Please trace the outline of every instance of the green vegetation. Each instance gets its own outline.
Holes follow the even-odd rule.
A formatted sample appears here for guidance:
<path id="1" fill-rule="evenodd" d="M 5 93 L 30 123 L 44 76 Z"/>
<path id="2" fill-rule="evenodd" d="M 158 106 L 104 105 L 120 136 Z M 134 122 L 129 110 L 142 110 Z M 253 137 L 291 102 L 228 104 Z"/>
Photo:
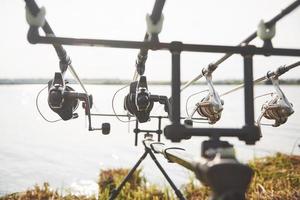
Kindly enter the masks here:
<path id="1" fill-rule="evenodd" d="M 249 164 L 254 169 L 255 173 L 247 195 L 247 199 L 252 200 L 300 200 L 300 156 L 289 156 L 281 154 L 276 154 L 275 156 L 252 160 Z M 118 197 L 121 200 L 171 200 L 176 199 L 171 189 L 166 187 L 162 187 L 148 183 L 145 177 L 141 174 L 141 170 L 137 170 L 132 179 L 126 184 Z M 48 183 L 44 183 L 44 186 L 36 186 L 32 189 L 25 192 L 8 195 L 0 198 L 0 200 L 28 200 L 32 199 L 47 200 L 93 200 L 97 199 L 96 197 L 78 196 L 70 194 L 62 196 L 56 191 L 51 190 Z M 108 199 L 109 194 L 121 181 L 128 172 L 128 169 L 110 169 L 108 170 L 103 170 L 100 172 L 98 184 L 99 188 L 99 194 L 98 199 L 101 200 Z M 188 182 L 188 183 L 182 186 L 181 190 L 186 198 L 190 200 L 208 199 L 209 192 L 209 188 L 199 186 L 199 182 L 192 177 Z"/>

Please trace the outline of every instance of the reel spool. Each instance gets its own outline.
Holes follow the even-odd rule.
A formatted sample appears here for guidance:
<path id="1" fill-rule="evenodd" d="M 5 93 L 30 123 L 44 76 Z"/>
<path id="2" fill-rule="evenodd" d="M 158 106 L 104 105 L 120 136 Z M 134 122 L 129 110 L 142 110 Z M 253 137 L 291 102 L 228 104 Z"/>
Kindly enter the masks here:
<path id="1" fill-rule="evenodd" d="M 56 72 L 53 80 L 48 81 L 48 104 L 51 109 L 56 113 L 64 120 L 68 120 L 73 119 L 78 117 L 78 114 L 73 112 L 78 108 L 79 102 L 83 102 L 82 106 L 85 110 L 85 115 L 88 116 L 88 121 L 89 131 L 101 130 L 104 135 L 110 134 L 110 123 L 102 123 L 101 128 L 93 128 L 91 118 L 91 109 L 93 104 L 93 100 L 92 96 L 85 93 L 78 93 L 72 88 L 66 85 L 68 83 L 64 79 L 62 73 Z"/>
<path id="2" fill-rule="evenodd" d="M 221 114 L 223 109 L 223 107 L 221 108 L 213 103 L 213 101 L 210 95 L 207 95 L 207 97 L 203 98 L 200 102 L 196 104 L 197 109 L 197 113 L 201 116 L 208 118 L 209 124 L 214 124 L 221 118 Z"/>
<path id="3" fill-rule="evenodd" d="M 209 90 L 209 94 L 198 103 L 196 105 L 198 114 L 201 116 L 208 118 L 208 123 L 210 124 L 214 124 L 221 118 L 221 114 L 223 110 L 224 101 L 220 99 L 220 97 L 219 95 L 214 88 L 212 82 L 212 78 L 211 73 L 207 73 L 205 76 Z"/>
<path id="4" fill-rule="evenodd" d="M 48 104 L 51 110 L 52 110 L 56 113 L 64 120 L 68 120 L 79 117 L 77 116 L 79 115 L 73 112 L 77 109 L 77 108 L 79 104 L 79 100 L 76 98 L 70 96 L 64 95 L 67 93 L 71 92 L 75 92 L 75 90 L 69 86 L 66 85 L 65 80 L 64 81 L 61 73 L 55 73 L 54 78 L 54 79 L 49 81 L 48 84 Z"/>
<path id="5" fill-rule="evenodd" d="M 292 109 L 292 105 L 293 104 L 289 103 L 290 106 L 287 105 L 284 100 L 283 100 L 278 96 L 276 95 L 272 100 L 268 101 L 264 104 L 263 104 L 261 109 L 262 111 L 261 117 L 260 117 L 258 121 L 259 121 L 258 124 L 260 124 L 261 118 L 264 117 L 267 119 L 271 120 L 275 120 L 275 123 L 271 125 L 274 127 L 277 127 L 285 123 L 290 115 L 294 113 L 294 110 Z"/>
<path id="6" fill-rule="evenodd" d="M 130 84 L 130 89 L 129 94 L 126 95 L 124 99 L 124 109 L 128 111 L 132 115 L 136 116 L 139 122 L 142 123 L 149 121 L 150 117 L 150 113 L 153 107 L 154 103 L 150 98 L 150 94 L 148 91 L 147 83 L 146 78 L 145 76 L 141 76 L 139 81 L 135 81 Z"/>
<path id="7" fill-rule="evenodd" d="M 275 87 L 276 93 L 275 97 L 264 104 L 263 103 L 261 110 L 262 110 L 261 114 L 258 119 L 257 122 L 260 126 L 261 122 L 263 116 L 267 119 L 271 120 L 275 120 L 274 124 L 272 124 L 273 127 L 277 127 L 283 124 L 287 121 L 288 117 L 294 113 L 293 107 L 292 103 L 290 103 L 282 91 L 279 86 L 279 82 L 278 77 L 273 77 L 275 78 L 270 78 L 274 87 Z"/>

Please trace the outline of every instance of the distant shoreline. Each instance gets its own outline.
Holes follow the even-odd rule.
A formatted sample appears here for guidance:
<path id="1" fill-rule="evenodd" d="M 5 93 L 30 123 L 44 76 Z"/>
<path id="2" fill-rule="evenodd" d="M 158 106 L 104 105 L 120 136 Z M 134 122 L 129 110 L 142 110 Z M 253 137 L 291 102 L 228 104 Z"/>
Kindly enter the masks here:
<path id="1" fill-rule="evenodd" d="M 45 78 L 37 79 L 28 79 L 19 78 L 15 79 L 0 79 L 0 85 L 13 85 L 34 84 L 44 84 L 48 83 L 49 79 L 43 79 Z M 82 80 L 84 84 L 97 85 L 117 85 L 128 84 L 132 81 L 131 80 L 111 79 L 82 79 Z M 218 80 L 214 81 L 215 86 L 216 85 L 237 85 L 242 83 L 244 82 L 242 80 L 232 79 L 229 80 Z M 300 85 L 300 79 L 284 79 L 280 80 L 280 83 L 286 85 Z M 149 86 L 150 85 L 170 85 L 170 81 L 148 81 Z M 77 82 L 73 79 L 69 79 L 67 80 L 71 83 L 75 83 Z M 206 83 L 203 80 L 196 83 L 202 85 Z M 270 81 L 265 81 L 261 83 L 264 84 L 271 84 Z M 182 82 L 183 85 L 187 82 Z"/>

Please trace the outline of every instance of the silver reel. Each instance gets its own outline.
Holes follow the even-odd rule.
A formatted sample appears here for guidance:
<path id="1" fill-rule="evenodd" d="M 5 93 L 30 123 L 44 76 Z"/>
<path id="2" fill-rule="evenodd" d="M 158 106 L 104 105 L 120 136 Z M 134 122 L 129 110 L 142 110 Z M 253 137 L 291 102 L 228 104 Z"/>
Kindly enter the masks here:
<path id="1" fill-rule="evenodd" d="M 209 94 L 198 103 L 196 105 L 198 114 L 201 116 L 205 117 L 208 119 L 208 123 L 210 124 L 214 124 L 221 118 L 221 114 L 223 110 L 224 101 L 220 99 L 220 97 L 219 95 L 214 88 L 212 81 L 212 78 L 211 73 L 207 73 L 205 76 L 209 90 Z"/>
<path id="2" fill-rule="evenodd" d="M 288 117 L 294 113 L 293 106 L 288 100 L 279 86 L 279 82 L 278 77 L 274 77 L 269 79 L 271 80 L 276 92 L 274 97 L 270 100 L 263 104 L 261 110 L 261 114 L 258 119 L 257 122 L 258 125 L 261 125 L 261 121 L 263 117 L 270 120 L 275 120 L 274 124 L 272 124 L 273 127 L 277 127 L 283 124 L 287 121 Z"/>

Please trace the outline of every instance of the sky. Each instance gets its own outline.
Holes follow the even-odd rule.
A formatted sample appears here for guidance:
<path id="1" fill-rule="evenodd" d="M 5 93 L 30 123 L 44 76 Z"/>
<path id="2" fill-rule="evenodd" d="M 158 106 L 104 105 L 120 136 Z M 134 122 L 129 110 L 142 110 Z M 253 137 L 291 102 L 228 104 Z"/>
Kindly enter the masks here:
<path id="1" fill-rule="evenodd" d="M 181 41 L 186 43 L 222 45 L 236 45 L 256 30 L 260 19 L 267 21 L 276 15 L 293 1 L 289 0 L 211 0 L 207 1 L 193 0 L 186 1 L 172 0 L 167 0 L 163 12 L 165 17 L 163 28 L 159 36 L 161 42 Z M 57 36 L 106 39 L 129 40 L 142 41 L 146 30 L 146 13 L 150 13 L 154 4 L 154 0 L 84 0 L 37 0 L 38 6 L 46 6 L 46 18 Z M 0 23 L 1 27 L 0 48 L 0 78 L 52 78 L 55 72 L 59 70 L 58 59 L 51 45 L 30 45 L 26 39 L 28 28 L 25 18 L 25 4 L 23 0 L 0 0 Z M 135 61 L 138 50 L 90 47 L 64 46 L 71 58 L 74 67 L 81 78 L 105 78 L 132 79 L 135 68 Z M 300 8 L 297 9 L 276 24 L 276 35 L 273 41 L 273 46 L 283 48 L 300 48 Z M 171 80 L 171 57 L 168 51 L 150 51 L 146 65 L 146 73 L 148 80 Z M 182 72 L 181 76 L 183 81 L 190 80 L 199 74 L 202 68 L 220 58 L 224 54 L 192 53 L 183 52 L 181 62 Z M 265 75 L 267 71 L 273 70 L 282 65 L 299 61 L 300 58 L 292 57 L 273 57 L 254 56 L 254 78 Z M 242 79 L 242 57 L 236 54 L 218 67 L 213 76 L 215 80 Z M 286 74 L 281 78 L 300 78 L 300 67 Z M 251 44 L 262 46 L 262 40 L 256 39 Z"/>

